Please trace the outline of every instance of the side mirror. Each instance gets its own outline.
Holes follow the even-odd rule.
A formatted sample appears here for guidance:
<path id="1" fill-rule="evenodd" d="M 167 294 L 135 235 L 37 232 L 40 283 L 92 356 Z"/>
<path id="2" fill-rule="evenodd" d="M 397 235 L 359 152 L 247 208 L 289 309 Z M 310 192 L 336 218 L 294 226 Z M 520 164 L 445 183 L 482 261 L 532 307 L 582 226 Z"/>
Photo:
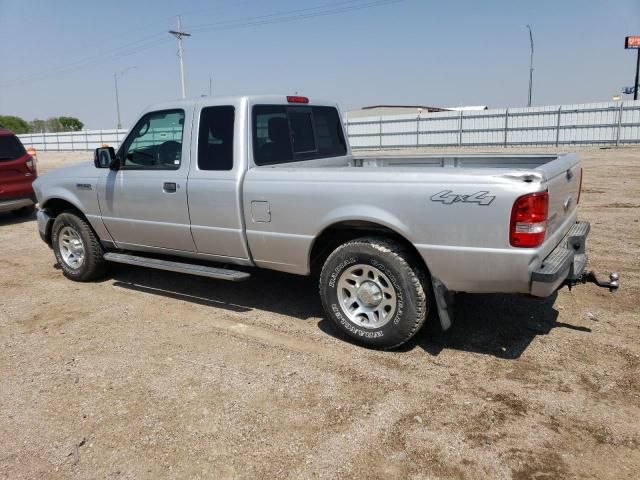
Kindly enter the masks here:
<path id="1" fill-rule="evenodd" d="M 115 151 L 113 147 L 101 147 L 94 150 L 94 166 L 97 168 L 112 168 L 112 165 L 117 161 Z"/>

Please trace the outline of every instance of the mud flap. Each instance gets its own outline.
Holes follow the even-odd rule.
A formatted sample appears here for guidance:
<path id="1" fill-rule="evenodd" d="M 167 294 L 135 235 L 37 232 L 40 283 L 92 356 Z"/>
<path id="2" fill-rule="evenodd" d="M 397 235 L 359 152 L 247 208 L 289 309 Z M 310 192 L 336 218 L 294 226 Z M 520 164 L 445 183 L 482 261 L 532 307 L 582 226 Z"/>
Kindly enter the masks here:
<path id="1" fill-rule="evenodd" d="M 442 330 L 447 331 L 451 326 L 454 319 L 454 314 L 453 310 L 455 295 L 454 293 L 449 291 L 439 279 L 432 277 L 432 284 Z"/>

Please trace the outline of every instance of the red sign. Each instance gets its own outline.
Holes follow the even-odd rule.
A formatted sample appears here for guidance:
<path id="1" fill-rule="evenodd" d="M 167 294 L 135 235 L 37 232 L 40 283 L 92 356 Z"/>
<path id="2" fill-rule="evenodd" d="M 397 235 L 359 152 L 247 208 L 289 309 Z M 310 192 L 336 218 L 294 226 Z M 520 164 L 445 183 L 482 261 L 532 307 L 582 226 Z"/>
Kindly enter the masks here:
<path id="1" fill-rule="evenodd" d="M 636 49 L 640 49 L 640 36 L 627 36 L 625 39 L 625 48 L 627 49 L 632 48 Z"/>

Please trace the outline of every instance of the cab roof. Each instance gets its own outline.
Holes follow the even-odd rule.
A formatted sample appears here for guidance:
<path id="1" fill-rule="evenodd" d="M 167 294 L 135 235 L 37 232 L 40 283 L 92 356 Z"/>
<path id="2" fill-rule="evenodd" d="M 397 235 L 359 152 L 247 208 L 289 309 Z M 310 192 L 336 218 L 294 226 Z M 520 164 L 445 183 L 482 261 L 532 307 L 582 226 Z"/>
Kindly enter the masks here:
<path id="1" fill-rule="evenodd" d="M 297 95 L 277 94 L 270 94 L 268 95 L 253 95 L 231 96 L 204 96 L 178 100 L 151 105 L 144 110 L 147 111 L 161 109 L 182 108 L 199 106 L 229 104 L 234 104 L 240 101 L 246 101 L 250 104 L 300 105 L 301 103 L 287 101 L 288 97 L 303 97 L 308 99 L 308 105 L 338 107 L 336 102 L 314 97 L 309 97 Z"/>

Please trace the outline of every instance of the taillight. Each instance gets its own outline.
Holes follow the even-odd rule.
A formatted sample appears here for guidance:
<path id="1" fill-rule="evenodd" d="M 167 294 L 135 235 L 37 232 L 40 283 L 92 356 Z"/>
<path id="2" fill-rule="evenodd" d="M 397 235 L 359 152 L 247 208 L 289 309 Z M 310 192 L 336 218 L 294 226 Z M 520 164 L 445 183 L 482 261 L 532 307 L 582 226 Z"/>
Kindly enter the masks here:
<path id="1" fill-rule="evenodd" d="M 25 163 L 26 166 L 28 170 L 32 173 L 34 173 L 36 168 L 36 163 L 34 158 L 32 157 L 30 157 Z"/>
<path id="2" fill-rule="evenodd" d="M 538 247 L 544 240 L 547 227 L 548 205 L 549 201 L 548 192 L 545 191 L 526 195 L 518 198 L 514 204 L 511 215 L 510 230 L 510 245 L 516 247 Z"/>
<path id="3" fill-rule="evenodd" d="M 579 204 L 582 187 L 583 177 L 583 170 L 581 167 L 580 172 L 579 189 L 576 204 Z"/>

